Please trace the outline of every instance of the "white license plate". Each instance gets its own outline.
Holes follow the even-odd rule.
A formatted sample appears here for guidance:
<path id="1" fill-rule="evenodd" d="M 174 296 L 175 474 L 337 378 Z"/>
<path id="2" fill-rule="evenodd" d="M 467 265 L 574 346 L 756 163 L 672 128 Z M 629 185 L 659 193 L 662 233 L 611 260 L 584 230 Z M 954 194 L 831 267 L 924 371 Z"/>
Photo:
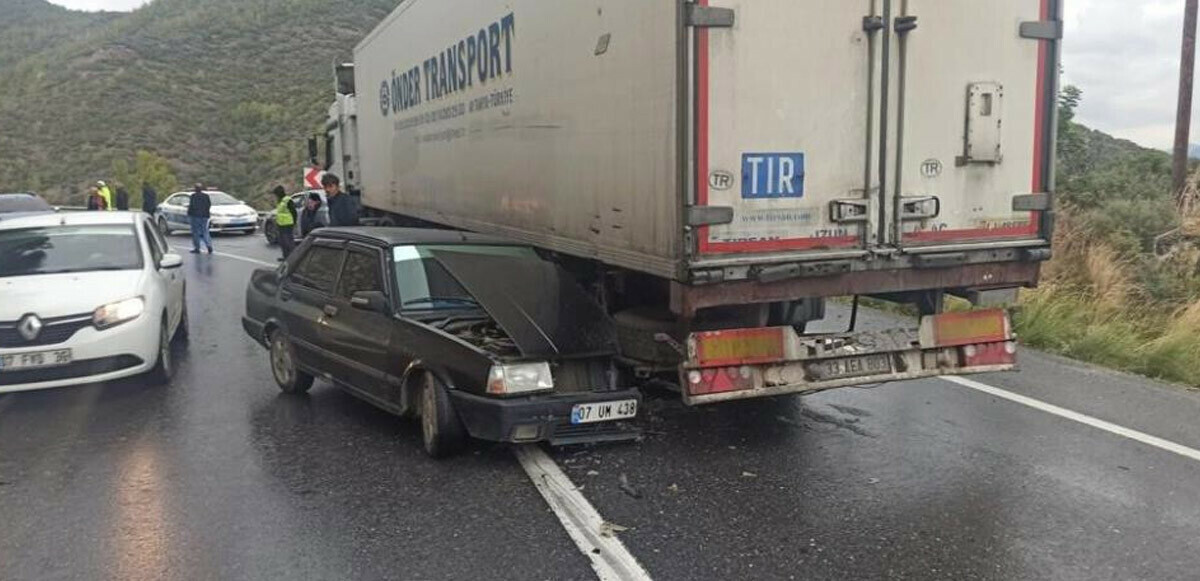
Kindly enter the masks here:
<path id="1" fill-rule="evenodd" d="M 50 351 L 36 352 L 0 355 L 0 372 L 62 366 L 70 364 L 72 360 L 72 352 L 69 348 Z"/>
<path id="2" fill-rule="evenodd" d="M 634 418 L 637 413 L 638 401 L 633 399 L 617 401 L 574 405 L 571 420 L 571 424 L 584 424 Z"/>
<path id="3" fill-rule="evenodd" d="M 889 354 L 877 354 L 863 356 L 832 360 L 814 362 L 807 365 L 806 368 L 812 380 L 821 381 L 857 377 L 892 373 L 892 360 Z"/>

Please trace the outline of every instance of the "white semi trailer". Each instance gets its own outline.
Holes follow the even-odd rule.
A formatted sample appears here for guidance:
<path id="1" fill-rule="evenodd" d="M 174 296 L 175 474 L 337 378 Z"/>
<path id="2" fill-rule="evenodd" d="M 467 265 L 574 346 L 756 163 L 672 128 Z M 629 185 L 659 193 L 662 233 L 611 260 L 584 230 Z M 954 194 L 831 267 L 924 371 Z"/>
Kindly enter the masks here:
<path id="1" fill-rule="evenodd" d="M 432 224 L 513 238 L 552 253 L 596 292 L 621 326 L 622 362 L 637 376 L 678 371 L 685 402 L 697 404 L 926 376 L 1006 370 L 1014 366 L 1014 338 L 1005 312 L 942 313 L 946 293 L 974 298 L 985 291 L 1033 286 L 1050 251 L 1058 70 L 1062 24 L 1061 0 L 588 0 L 405 0 L 354 50 L 354 62 L 338 67 L 338 93 L 327 128 L 327 165 L 347 182 L 376 222 Z M 805 335 L 805 324 L 822 317 L 826 298 L 864 295 L 917 305 L 922 316 L 917 329 Z"/>

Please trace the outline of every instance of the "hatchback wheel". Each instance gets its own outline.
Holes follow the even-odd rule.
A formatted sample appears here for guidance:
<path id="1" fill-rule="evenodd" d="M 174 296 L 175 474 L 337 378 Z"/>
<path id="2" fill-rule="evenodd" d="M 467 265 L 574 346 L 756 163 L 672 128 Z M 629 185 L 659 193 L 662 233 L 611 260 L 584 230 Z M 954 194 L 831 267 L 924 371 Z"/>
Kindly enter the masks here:
<path id="1" fill-rule="evenodd" d="M 160 331 L 159 344 L 156 364 L 153 369 L 149 372 L 149 377 L 152 382 L 157 385 L 167 385 L 171 380 L 175 371 L 171 346 L 171 337 L 169 331 L 169 322 L 164 312 L 163 320 L 160 326 Z"/>
<path id="2" fill-rule="evenodd" d="M 431 374 L 427 373 L 420 399 L 420 410 L 423 446 L 427 454 L 434 458 L 443 458 L 461 451 L 466 441 L 466 431 L 461 421 L 453 409 L 451 401 L 444 385 Z"/>
<path id="3" fill-rule="evenodd" d="M 313 385 L 314 377 L 297 368 L 294 349 L 285 332 L 278 330 L 271 334 L 270 348 L 271 368 L 277 384 L 284 393 L 295 394 L 306 393 Z"/>

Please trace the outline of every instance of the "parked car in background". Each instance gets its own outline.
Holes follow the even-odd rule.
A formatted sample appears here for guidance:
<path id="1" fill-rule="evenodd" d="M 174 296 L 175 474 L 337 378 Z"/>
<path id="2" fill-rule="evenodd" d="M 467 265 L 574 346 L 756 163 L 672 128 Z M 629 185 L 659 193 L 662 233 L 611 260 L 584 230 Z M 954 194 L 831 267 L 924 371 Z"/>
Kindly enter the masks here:
<path id="1" fill-rule="evenodd" d="M 42 197 L 32 193 L 2 193 L 0 196 L 0 214 L 28 213 L 45 212 L 52 212 L 56 209 L 51 205 Z"/>
<path id="2" fill-rule="evenodd" d="M 220 191 L 206 191 L 212 201 L 210 224 L 210 231 L 214 233 L 227 232 L 235 232 L 245 234 L 253 234 L 258 229 L 258 213 L 252 207 L 228 194 Z M 179 192 L 167 197 L 158 207 L 155 214 L 155 223 L 160 232 L 166 235 L 170 235 L 176 232 L 190 232 L 187 210 L 192 192 Z"/>
<path id="3" fill-rule="evenodd" d="M 308 195 L 315 193 L 320 196 L 322 205 L 318 212 L 318 220 L 324 224 L 329 224 L 329 217 L 326 196 L 323 190 L 309 190 L 289 195 L 298 217 L 297 226 L 293 231 L 294 235 L 298 240 L 302 238 L 301 217 Z M 262 229 L 268 245 L 278 245 L 278 228 L 275 222 L 276 211 L 272 210 L 263 215 Z"/>
<path id="4" fill-rule="evenodd" d="M 636 438 L 639 433 L 623 421 L 636 417 L 641 400 L 639 392 L 623 384 L 612 360 L 617 351 L 616 328 L 601 306 L 561 268 L 529 247 L 491 237 L 444 230 L 357 227 L 317 229 L 277 270 L 256 270 L 247 289 L 244 331 L 268 349 L 274 378 L 284 393 L 304 393 L 320 377 L 389 412 L 420 417 L 425 451 L 435 457 L 455 452 L 468 436 L 491 441 L 569 444 Z"/>
<path id="5" fill-rule="evenodd" d="M 146 374 L 156 383 L 169 383 L 174 371 L 172 342 L 187 338 L 188 324 L 181 256 L 170 251 L 165 239 L 144 214 L 128 212 L 81 212 L 25 215 L 0 220 L 0 334 L 0 393 L 75 385 Z"/>

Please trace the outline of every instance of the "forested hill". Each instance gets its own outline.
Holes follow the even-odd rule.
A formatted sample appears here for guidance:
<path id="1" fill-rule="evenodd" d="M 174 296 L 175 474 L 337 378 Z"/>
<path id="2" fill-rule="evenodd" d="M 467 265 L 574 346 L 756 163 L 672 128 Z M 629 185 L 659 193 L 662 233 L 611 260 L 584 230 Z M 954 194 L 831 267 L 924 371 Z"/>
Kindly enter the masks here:
<path id="1" fill-rule="evenodd" d="M 396 0 L 156 0 L 133 13 L 84 13 L 65 10 L 42 0 L 0 0 L 0 173 L 0 191 L 36 190 L 60 202 L 79 201 L 84 187 L 96 178 L 110 178 L 119 164 L 132 164 L 139 149 L 165 157 L 182 184 L 202 180 L 247 197 L 259 197 L 264 188 L 277 181 L 298 188 L 305 156 L 304 139 L 321 126 L 332 95 L 332 64 L 350 57 L 353 46 L 400 2 Z"/>

